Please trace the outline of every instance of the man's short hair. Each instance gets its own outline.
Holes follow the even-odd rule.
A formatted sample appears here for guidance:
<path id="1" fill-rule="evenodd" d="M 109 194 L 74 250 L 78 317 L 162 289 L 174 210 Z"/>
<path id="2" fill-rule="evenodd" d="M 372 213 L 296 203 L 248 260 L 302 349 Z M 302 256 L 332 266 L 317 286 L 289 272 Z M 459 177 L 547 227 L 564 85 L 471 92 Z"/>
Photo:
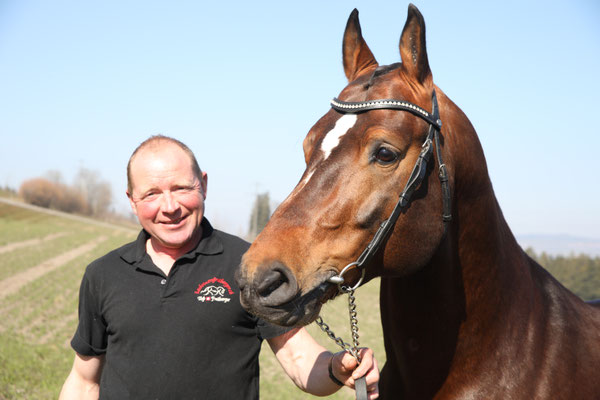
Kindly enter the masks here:
<path id="1" fill-rule="evenodd" d="M 153 135 L 141 143 L 134 151 L 130 157 L 127 166 L 127 187 L 128 193 L 132 194 L 133 186 L 132 188 L 131 167 L 132 161 L 139 151 L 149 147 L 159 149 L 163 144 L 168 143 L 175 144 L 185 152 L 189 156 L 192 166 L 193 171 L 197 178 L 201 180 L 202 172 L 195 156 L 189 147 L 182 142 L 174 138 L 158 134 L 160 135 Z"/>

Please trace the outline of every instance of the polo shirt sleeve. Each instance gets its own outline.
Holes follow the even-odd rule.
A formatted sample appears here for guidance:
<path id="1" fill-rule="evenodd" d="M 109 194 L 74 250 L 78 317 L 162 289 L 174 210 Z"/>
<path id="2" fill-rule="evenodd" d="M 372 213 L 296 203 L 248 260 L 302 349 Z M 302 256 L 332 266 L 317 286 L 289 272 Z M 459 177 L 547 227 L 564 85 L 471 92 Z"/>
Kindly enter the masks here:
<path id="1" fill-rule="evenodd" d="M 267 322 L 260 318 L 257 318 L 257 327 L 260 337 L 265 340 L 270 339 L 274 337 L 279 336 L 293 329 L 293 327 L 284 327 L 272 324 Z"/>
<path id="2" fill-rule="evenodd" d="M 79 323 L 75 334 L 71 342 L 71 346 L 77 353 L 87 356 L 98 356 L 106 353 L 107 343 L 107 326 L 100 312 L 97 283 L 95 284 L 92 278 L 89 266 L 84 275 L 80 288 L 78 314 L 79 312 Z"/>

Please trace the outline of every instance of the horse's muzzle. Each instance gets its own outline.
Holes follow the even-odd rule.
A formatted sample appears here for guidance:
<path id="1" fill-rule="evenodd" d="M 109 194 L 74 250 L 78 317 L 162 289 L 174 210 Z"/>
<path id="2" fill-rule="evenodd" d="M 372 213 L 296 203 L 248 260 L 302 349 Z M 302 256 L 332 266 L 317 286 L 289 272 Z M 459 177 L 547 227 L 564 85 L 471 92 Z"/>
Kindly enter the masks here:
<path id="1" fill-rule="evenodd" d="M 302 294 L 297 280 L 289 268 L 280 262 L 259 265 L 252 276 L 248 276 L 246 266 L 242 264 L 236 274 L 236 280 L 241 292 L 240 301 L 242 306 L 249 312 L 270 322 L 284 326 L 302 326 L 311 322 L 317 317 L 321 307 L 323 299 L 327 298 L 326 293 L 332 288 L 331 284 L 324 282 L 306 293 Z"/>
<path id="2" fill-rule="evenodd" d="M 253 276 L 249 279 L 246 273 L 241 272 L 248 270 L 242 265 L 236 274 L 236 281 L 241 291 L 241 301 L 243 306 L 247 309 L 257 314 L 263 314 L 259 310 L 279 307 L 291 301 L 298 293 L 298 283 L 290 269 L 280 262 L 274 262 L 270 264 L 259 266 Z"/>

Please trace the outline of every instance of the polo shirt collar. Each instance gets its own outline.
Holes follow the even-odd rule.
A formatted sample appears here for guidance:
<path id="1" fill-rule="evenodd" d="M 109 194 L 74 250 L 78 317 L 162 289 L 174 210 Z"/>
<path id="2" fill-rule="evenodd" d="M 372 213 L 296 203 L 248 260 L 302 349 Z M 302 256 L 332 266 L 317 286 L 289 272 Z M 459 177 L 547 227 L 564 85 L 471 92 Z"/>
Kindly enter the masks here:
<path id="1" fill-rule="evenodd" d="M 202 237 L 195 248 L 179 258 L 181 259 L 185 258 L 192 259 L 200 254 L 205 255 L 215 255 L 223 252 L 223 244 L 210 223 L 205 217 L 201 223 L 203 232 Z M 119 256 L 126 262 L 133 265 L 142 263 L 147 254 L 146 251 L 146 242 L 150 236 L 143 228 L 131 246 L 125 246 L 119 250 Z"/>

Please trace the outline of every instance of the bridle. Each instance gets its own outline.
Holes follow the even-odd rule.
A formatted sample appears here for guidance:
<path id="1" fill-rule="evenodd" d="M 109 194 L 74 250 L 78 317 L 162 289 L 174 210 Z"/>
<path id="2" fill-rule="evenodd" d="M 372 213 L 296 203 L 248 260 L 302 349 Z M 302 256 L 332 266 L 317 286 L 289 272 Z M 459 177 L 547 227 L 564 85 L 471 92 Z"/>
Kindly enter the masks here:
<path id="1" fill-rule="evenodd" d="M 360 362 L 358 351 L 358 325 L 354 293 L 355 289 L 359 287 L 364 279 L 366 267 L 388 237 L 399 216 L 407 207 L 415 190 L 420 186 L 426 175 L 428 162 L 430 161 L 434 145 L 438 164 L 438 174 L 441 184 L 443 203 L 443 211 L 442 218 L 444 225 L 444 235 L 447 229 L 447 224 L 451 219 L 451 198 L 447 170 L 442 158 L 440 143 L 440 138 L 442 123 L 439 114 L 439 109 L 435 89 L 432 93 L 432 113 L 416 105 L 405 101 L 390 99 L 373 100 L 360 102 L 347 102 L 334 98 L 331 102 L 331 107 L 338 112 L 346 114 L 356 114 L 374 110 L 389 109 L 409 112 L 426 121 L 429 125 L 428 133 L 422 145 L 420 153 L 404 188 L 390 216 L 382 222 L 371 240 L 356 261 L 352 262 L 342 269 L 339 274 L 329 278 L 328 282 L 338 285 L 338 291 L 349 295 L 349 313 L 353 344 L 348 344 L 334 334 L 320 316 L 315 321 L 322 330 L 341 347 L 350 353 Z M 354 268 L 361 270 L 361 276 L 353 287 L 343 285 L 345 273 Z M 356 399 L 367 399 L 366 378 L 362 377 L 355 380 Z"/>
<path id="2" fill-rule="evenodd" d="M 375 110 L 388 109 L 408 112 L 426 121 L 429 125 L 429 129 L 418 158 L 409 177 L 389 218 L 383 221 L 370 242 L 366 247 L 357 260 L 349 264 L 338 274 L 329 278 L 329 282 L 340 285 L 344 282 L 343 275 L 349 270 L 355 268 L 361 269 L 362 273 L 357 283 L 349 289 L 354 290 L 359 287 L 365 277 L 365 267 L 383 244 L 401 213 L 407 208 L 414 192 L 420 185 L 426 176 L 427 164 L 430 160 L 434 144 L 438 165 L 438 174 L 441 184 L 443 203 L 443 210 L 442 219 L 444 223 L 444 232 L 447 228 L 447 224 L 451 219 L 451 201 L 447 170 L 442 158 L 440 142 L 440 135 L 442 122 L 439 116 L 439 109 L 435 89 L 432 93 L 432 113 L 416 105 L 406 101 L 390 99 L 372 100 L 360 102 L 347 102 L 334 98 L 331 102 L 331 106 L 334 110 L 346 114 L 356 114 Z"/>

